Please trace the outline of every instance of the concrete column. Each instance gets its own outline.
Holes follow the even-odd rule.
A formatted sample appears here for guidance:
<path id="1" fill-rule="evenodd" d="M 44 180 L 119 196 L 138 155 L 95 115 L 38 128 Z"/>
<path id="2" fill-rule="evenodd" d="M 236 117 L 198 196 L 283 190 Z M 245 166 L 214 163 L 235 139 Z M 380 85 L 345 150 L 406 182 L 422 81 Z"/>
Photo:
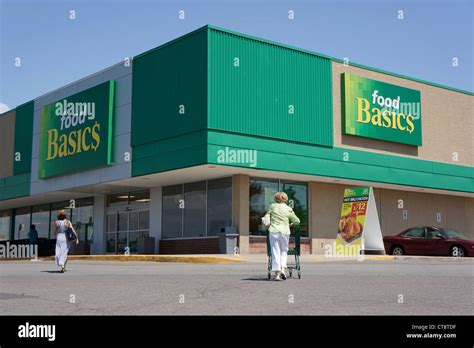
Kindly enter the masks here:
<path id="1" fill-rule="evenodd" d="M 237 229 L 239 233 L 239 250 L 241 254 L 249 254 L 249 176 L 242 174 L 233 175 L 232 192 L 232 218 L 233 224 Z"/>
<path id="2" fill-rule="evenodd" d="M 150 237 L 155 237 L 155 253 L 159 253 L 159 243 L 161 238 L 162 232 L 161 228 L 162 226 L 162 187 L 154 187 L 150 189 L 150 219 L 149 223 L 150 233 Z"/>
<path id="3" fill-rule="evenodd" d="M 91 250 L 91 254 L 106 254 L 106 237 L 105 232 L 106 228 L 105 217 L 106 195 L 94 195 L 94 207 L 93 211 L 94 213 L 93 224 L 94 222 L 93 242 Z"/>
<path id="4" fill-rule="evenodd" d="M 309 192 L 310 226 L 311 248 L 311 254 L 320 254 L 324 253 L 326 244 L 333 244 L 337 235 L 337 228 L 340 215 L 344 186 L 341 185 L 317 182 L 308 182 Z"/>

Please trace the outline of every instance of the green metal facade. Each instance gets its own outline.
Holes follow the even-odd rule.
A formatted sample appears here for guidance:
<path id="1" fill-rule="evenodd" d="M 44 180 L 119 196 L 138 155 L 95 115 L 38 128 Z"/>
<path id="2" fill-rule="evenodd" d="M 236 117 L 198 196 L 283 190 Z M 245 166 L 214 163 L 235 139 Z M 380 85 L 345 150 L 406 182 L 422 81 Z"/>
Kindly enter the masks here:
<path id="1" fill-rule="evenodd" d="M 242 134 L 328 146 L 333 146 L 331 63 L 329 59 L 294 50 L 215 29 L 210 29 L 208 47 L 209 54 L 208 63 L 209 92 L 208 101 L 208 129 L 219 130 Z"/>
<path id="2" fill-rule="evenodd" d="M 206 128 L 207 102 L 207 30 L 199 30 L 183 37 L 140 55 L 134 58 L 133 70 L 132 119 L 133 175 L 139 175 L 146 174 L 166 168 L 165 159 L 178 162 L 182 161 L 179 154 L 182 150 L 183 139 L 187 139 L 193 143 L 197 132 Z M 186 147 L 193 147 L 194 144 L 186 143 Z M 187 149 L 191 154 L 194 149 Z"/>
<path id="3" fill-rule="evenodd" d="M 136 176 L 205 164 L 227 165 L 218 161 L 218 152 L 227 148 L 257 150 L 257 166 L 250 168 L 374 182 L 466 192 L 474 192 L 474 168 L 365 151 L 333 147 L 333 126 L 331 65 L 332 58 L 211 26 L 207 26 L 135 58 L 134 63 L 132 130 L 133 162 L 131 175 Z M 186 97 L 195 102 L 188 105 L 201 110 L 190 117 L 177 115 L 177 107 L 186 92 L 195 94 Z M 193 72 L 183 75 L 183 63 Z M 166 59 L 160 59 L 160 50 L 167 50 Z M 159 69 L 166 70 L 166 78 L 160 78 Z M 169 81 L 182 81 L 188 85 L 174 84 Z M 289 105 L 294 106 L 294 113 L 289 113 Z M 249 167 L 248 163 L 231 165 Z"/>

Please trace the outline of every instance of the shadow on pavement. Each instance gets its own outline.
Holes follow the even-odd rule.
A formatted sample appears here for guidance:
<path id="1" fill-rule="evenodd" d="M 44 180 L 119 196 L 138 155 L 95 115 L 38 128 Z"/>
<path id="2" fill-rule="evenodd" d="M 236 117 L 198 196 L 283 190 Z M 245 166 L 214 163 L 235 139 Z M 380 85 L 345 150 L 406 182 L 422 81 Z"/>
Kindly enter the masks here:
<path id="1" fill-rule="evenodd" d="M 40 272 L 51 273 L 61 273 L 61 271 L 59 270 L 53 270 L 55 271 L 49 270 L 44 270 Z"/>
<path id="2" fill-rule="evenodd" d="M 243 280 L 258 281 L 269 281 L 268 278 L 269 277 L 254 277 L 250 278 L 245 278 L 240 280 Z"/>

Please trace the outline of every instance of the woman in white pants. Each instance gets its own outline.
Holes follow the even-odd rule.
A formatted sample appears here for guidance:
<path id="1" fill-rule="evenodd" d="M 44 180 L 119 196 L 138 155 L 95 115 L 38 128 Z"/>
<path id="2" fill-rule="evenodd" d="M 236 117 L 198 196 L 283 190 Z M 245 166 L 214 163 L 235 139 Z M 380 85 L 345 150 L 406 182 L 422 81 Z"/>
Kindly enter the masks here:
<path id="1" fill-rule="evenodd" d="M 287 266 L 287 256 L 290 232 L 290 225 L 301 223 L 299 219 L 294 213 L 292 208 L 287 205 L 288 201 L 288 195 L 284 192 L 277 192 L 274 197 L 275 203 L 271 204 L 263 220 L 266 221 L 270 220 L 269 234 L 272 256 L 272 269 L 275 273 L 275 280 L 279 280 L 286 279 L 285 270 Z"/>

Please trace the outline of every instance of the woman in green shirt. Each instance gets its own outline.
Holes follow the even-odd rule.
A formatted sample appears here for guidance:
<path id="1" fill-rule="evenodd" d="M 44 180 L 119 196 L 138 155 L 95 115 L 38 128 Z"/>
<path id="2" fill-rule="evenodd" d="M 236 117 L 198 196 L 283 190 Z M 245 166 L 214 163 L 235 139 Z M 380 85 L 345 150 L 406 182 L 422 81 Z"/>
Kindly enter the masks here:
<path id="1" fill-rule="evenodd" d="M 288 201 L 288 195 L 284 192 L 277 192 L 274 197 L 275 203 L 271 204 L 266 214 L 262 219 L 264 224 L 269 222 L 269 235 L 271 247 L 272 259 L 272 269 L 275 273 L 275 280 L 279 280 L 286 279 L 285 269 L 286 269 L 288 247 L 290 232 L 290 225 L 301 223 L 299 219 L 296 215 L 291 207 L 287 205 Z"/>

